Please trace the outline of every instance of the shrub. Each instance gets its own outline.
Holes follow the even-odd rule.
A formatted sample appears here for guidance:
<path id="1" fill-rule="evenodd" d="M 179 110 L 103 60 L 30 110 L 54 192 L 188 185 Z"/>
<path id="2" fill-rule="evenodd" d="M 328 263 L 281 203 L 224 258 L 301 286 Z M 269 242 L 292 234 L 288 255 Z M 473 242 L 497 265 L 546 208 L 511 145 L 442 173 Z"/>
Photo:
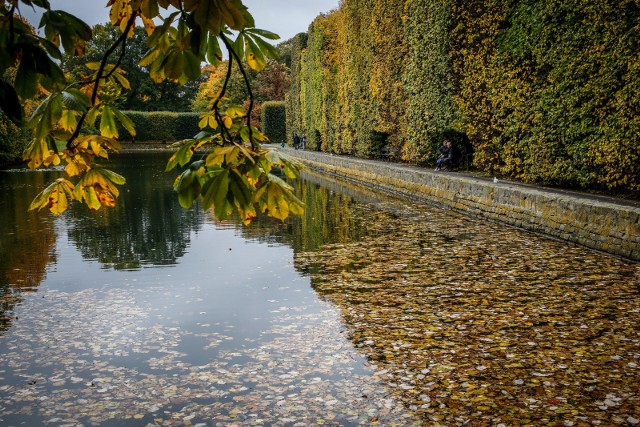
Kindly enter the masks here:
<path id="1" fill-rule="evenodd" d="M 30 130 L 18 127 L 14 124 L 0 111 L 0 165 L 15 163 L 20 161 L 22 151 L 31 138 L 31 134 Z"/>
<path id="2" fill-rule="evenodd" d="M 123 111 L 133 122 L 136 130 L 135 141 L 162 141 L 167 142 L 190 138 L 199 132 L 198 124 L 199 118 L 199 113 L 152 112 L 130 111 Z M 126 130 L 120 128 L 120 138 L 126 140 L 131 138 Z"/>
<path id="3" fill-rule="evenodd" d="M 287 134 L 286 129 L 286 105 L 284 101 L 267 101 L 262 104 L 262 119 L 261 117 L 262 125 L 262 130 L 272 143 L 279 143 L 284 140 L 286 141 Z"/>

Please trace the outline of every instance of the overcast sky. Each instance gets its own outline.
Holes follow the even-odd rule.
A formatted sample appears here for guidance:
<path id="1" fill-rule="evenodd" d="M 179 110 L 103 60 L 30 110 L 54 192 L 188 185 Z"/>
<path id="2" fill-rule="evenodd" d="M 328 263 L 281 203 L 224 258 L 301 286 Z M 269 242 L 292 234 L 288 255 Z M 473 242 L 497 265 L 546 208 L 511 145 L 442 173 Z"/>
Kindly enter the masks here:
<path id="1" fill-rule="evenodd" d="M 280 35 L 281 39 L 275 43 L 288 39 L 301 32 L 306 32 L 313 19 L 321 13 L 327 12 L 338 7 L 340 0 L 243 0 L 244 4 L 248 7 L 256 22 L 256 27 L 274 32 Z M 108 21 L 108 10 L 105 6 L 108 0 L 50 0 L 52 9 L 62 9 L 78 17 L 91 26 Z M 37 26 L 40 19 L 35 17 L 30 7 L 21 2 L 21 12 Z"/>

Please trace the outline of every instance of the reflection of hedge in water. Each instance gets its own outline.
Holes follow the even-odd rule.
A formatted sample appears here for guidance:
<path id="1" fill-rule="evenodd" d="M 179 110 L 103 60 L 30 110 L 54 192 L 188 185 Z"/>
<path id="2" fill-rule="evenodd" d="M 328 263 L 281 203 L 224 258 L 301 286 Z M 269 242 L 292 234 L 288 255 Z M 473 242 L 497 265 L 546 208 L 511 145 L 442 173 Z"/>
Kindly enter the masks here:
<path id="1" fill-rule="evenodd" d="M 357 206 L 353 202 L 352 196 L 343 193 L 344 187 L 338 186 L 331 188 L 328 180 L 320 183 L 317 176 L 305 173 L 303 178 L 290 183 L 295 186 L 295 194 L 306 204 L 305 213 L 300 216 L 290 216 L 285 223 L 260 215 L 254 220 L 250 226 L 241 228 L 243 237 L 262 242 L 285 244 L 293 248 L 295 252 L 315 250 L 325 244 L 332 243 L 343 243 L 356 240 L 360 237 L 362 228 Z"/>
<path id="2" fill-rule="evenodd" d="M 55 246 L 56 237 L 51 217 L 27 210 L 32 200 L 40 189 L 57 174 L 48 172 L 24 172 L 2 172 L 2 186 L 7 192 L 0 202 L 0 333 L 11 326 L 14 306 L 22 302 L 24 292 L 31 292 L 45 279 L 47 266 L 51 262 L 55 262 L 55 255 L 52 251 Z"/>
<path id="3" fill-rule="evenodd" d="M 577 187 L 640 190 L 640 58 L 637 47 L 640 37 L 640 7 L 633 0 L 561 0 L 475 1 L 447 0 L 443 2 L 371 0 L 344 0 L 338 9 L 315 19 L 307 34 L 297 35 L 292 44 L 292 86 L 287 98 L 288 134 L 303 133 L 314 139 L 317 131 L 325 151 L 366 156 L 376 153 L 376 136 L 388 135 L 387 146 L 403 146 L 403 160 L 418 163 L 433 161 L 436 147 L 445 135 L 459 131 L 463 140 L 468 137 L 475 153 L 474 164 L 483 171 L 518 178 L 528 182 Z"/>
<path id="4" fill-rule="evenodd" d="M 96 213 L 89 213 L 81 207 L 72 207 L 72 212 L 77 218 L 69 228 L 69 237 L 76 245 L 84 258 L 97 260 L 107 268 L 122 269 L 136 269 L 146 265 L 164 265 L 175 264 L 178 259 L 184 255 L 188 246 L 191 232 L 198 230 L 204 220 L 204 215 L 200 208 L 187 210 L 180 207 L 172 187 L 173 176 L 163 172 L 169 153 L 130 153 L 116 157 L 113 169 L 127 178 L 127 184 L 121 193 L 119 202 L 115 208 L 102 210 Z"/>

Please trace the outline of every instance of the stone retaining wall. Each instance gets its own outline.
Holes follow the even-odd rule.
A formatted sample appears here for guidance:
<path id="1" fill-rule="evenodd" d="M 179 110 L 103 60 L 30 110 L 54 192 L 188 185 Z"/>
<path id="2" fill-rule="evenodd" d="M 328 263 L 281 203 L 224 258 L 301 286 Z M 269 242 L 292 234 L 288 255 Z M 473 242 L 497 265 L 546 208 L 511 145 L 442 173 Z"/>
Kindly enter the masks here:
<path id="1" fill-rule="evenodd" d="M 308 151 L 285 149 L 287 154 L 299 160 L 312 169 L 360 182 L 387 191 L 447 207 L 462 212 L 548 235 L 633 260 L 640 261 L 640 203 L 626 202 L 604 197 L 591 196 L 578 193 L 557 191 L 503 181 L 493 182 L 493 180 L 454 173 L 434 172 L 420 168 L 395 163 L 367 160 Z"/>

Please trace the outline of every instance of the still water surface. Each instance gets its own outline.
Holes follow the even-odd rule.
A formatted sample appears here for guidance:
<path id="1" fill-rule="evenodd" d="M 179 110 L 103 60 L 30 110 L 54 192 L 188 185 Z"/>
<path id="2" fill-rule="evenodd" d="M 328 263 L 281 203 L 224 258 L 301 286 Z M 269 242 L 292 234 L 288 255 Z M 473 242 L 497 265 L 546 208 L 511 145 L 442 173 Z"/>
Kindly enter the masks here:
<path id="1" fill-rule="evenodd" d="M 503 425 L 545 424 L 632 425 L 639 416 L 638 367 L 640 361 L 638 265 L 517 230 L 496 226 L 438 209 L 386 198 L 313 176 L 297 184 L 297 192 L 308 206 L 304 216 L 282 223 L 262 218 L 245 228 L 236 220 L 217 222 L 206 211 L 181 209 L 171 188 L 173 176 L 161 172 L 169 154 L 143 152 L 118 156 L 113 167 L 128 179 L 116 208 L 92 214 L 77 206 L 59 218 L 26 211 L 30 200 L 57 172 L 0 171 L 0 317 L 0 425 L 403 425 L 443 423 L 447 425 Z"/>

